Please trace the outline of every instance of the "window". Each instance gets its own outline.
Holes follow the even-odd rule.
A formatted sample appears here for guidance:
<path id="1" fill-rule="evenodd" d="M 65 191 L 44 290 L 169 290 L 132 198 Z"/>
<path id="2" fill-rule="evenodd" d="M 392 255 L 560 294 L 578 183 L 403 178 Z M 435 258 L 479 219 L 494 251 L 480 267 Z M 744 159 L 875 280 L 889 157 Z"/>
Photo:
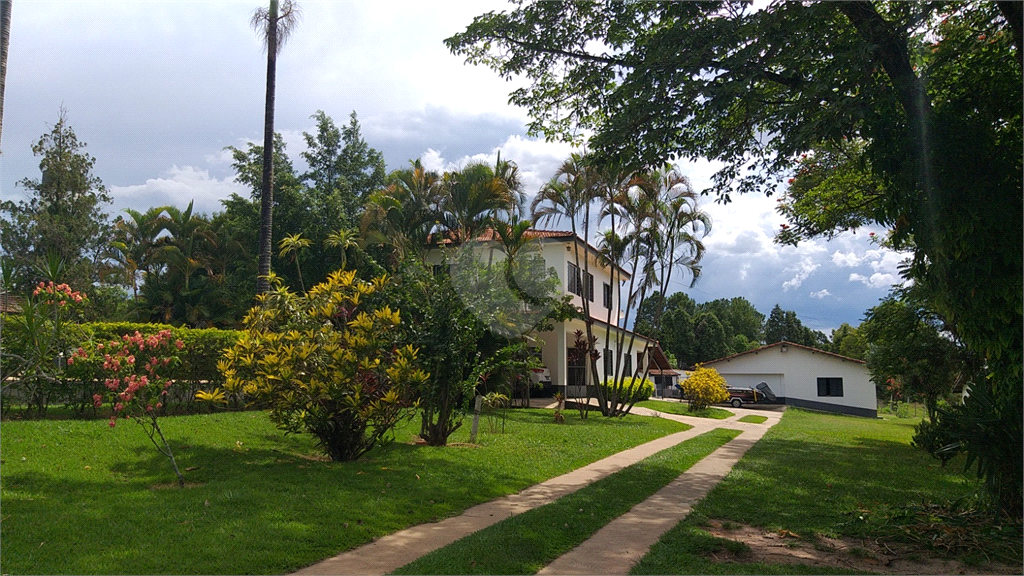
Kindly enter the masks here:
<path id="1" fill-rule="evenodd" d="M 604 307 L 607 309 L 612 309 L 612 288 L 611 284 L 607 283 L 603 283 L 603 297 Z"/>
<path id="2" fill-rule="evenodd" d="M 817 382 L 818 396 L 821 397 L 843 397 L 843 379 L 841 378 L 829 377 L 831 378 L 817 378 Z"/>
<path id="3" fill-rule="evenodd" d="M 611 350 L 607 348 L 603 349 L 604 369 L 605 376 L 612 375 L 614 370 L 612 354 Z"/>
<path id="4" fill-rule="evenodd" d="M 628 353 L 623 355 L 623 366 L 622 373 L 627 377 L 633 377 L 632 358 Z"/>
<path id="5" fill-rule="evenodd" d="M 568 263 L 567 284 L 568 292 L 579 295 L 582 295 L 580 270 L 574 263 Z"/>
<path id="6" fill-rule="evenodd" d="M 580 270 L 574 263 L 567 263 L 567 284 L 568 292 L 584 297 L 584 290 L 586 290 L 586 296 L 590 301 L 594 301 L 594 278 L 592 274 L 586 272 L 586 282 L 584 283 Z"/>

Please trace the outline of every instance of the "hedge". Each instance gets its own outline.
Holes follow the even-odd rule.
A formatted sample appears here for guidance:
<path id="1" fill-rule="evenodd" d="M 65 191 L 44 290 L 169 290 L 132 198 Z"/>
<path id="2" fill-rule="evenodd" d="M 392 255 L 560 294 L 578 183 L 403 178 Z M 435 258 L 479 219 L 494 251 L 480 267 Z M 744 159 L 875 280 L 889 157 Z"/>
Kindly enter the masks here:
<path id="1" fill-rule="evenodd" d="M 195 392 L 201 389 L 221 386 L 224 379 L 217 366 L 225 350 L 233 346 L 238 338 L 239 332 L 232 330 L 208 329 L 193 329 L 162 324 L 118 322 L 114 323 L 84 323 L 76 326 L 78 334 L 62 342 L 67 355 L 86 342 L 104 343 L 121 339 L 125 334 L 133 335 L 136 331 L 145 336 L 169 329 L 174 339 L 180 339 L 184 345 L 180 353 L 181 363 L 171 369 L 168 374 L 176 383 L 169 407 L 170 411 L 194 411 Z M 62 404 L 81 414 L 92 407 L 92 395 L 102 388 L 102 378 L 94 368 L 79 366 L 68 371 L 64 379 L 46 385 L 43 390 L 27 390 L 28 383 L 15 383 L 4 400 L 13 399 L 19 402 L 34 400 L 37 409 Z M 20 334 L 14 330 L 4 330 L 4 348 L 15 351 L 24 347 L 18 340 Z"/>
<path id="2" fill-rule="evenodd" d="M 655 387 L 651 380 L 644 378 L 625 377 L 623 380 L 619 389 L 619 401 L 631 405 L 639 401 L 646 400 L 650 398 L 654 391 Z M 608 378 L 602 385 L 606 397 L 610 397 L 616 389 L 616 384 L 614 378 Z"/>

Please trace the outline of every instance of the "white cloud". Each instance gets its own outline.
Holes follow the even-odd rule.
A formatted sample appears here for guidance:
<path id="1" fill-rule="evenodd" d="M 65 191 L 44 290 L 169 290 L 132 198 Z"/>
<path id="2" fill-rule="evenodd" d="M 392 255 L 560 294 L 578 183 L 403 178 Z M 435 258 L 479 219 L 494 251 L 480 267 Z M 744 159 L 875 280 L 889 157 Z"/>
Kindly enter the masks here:
<path id="1" fill-rule="evenodd" d="M 174 166 L 166 172 L 164 177 L 148 179 L 144 184 L 124 186 L 111 186 L 110 191 L 116 213 L 127 207 L 151 207 L 165 205 L 171 205 L 184 209 L 190 201 L 194 201 L 194 212 L 211 214 L 223 209 L 219 200 L 229 197 L 234 192 L 246 198 L 250 193 L 249 189 L 232 178 L 218 179 L 210 176 L 208 171 L 189 166 Z"/>
<path id="2" fill-rule="evenodd" d="M 429 147 L 419 158 L 424 168 L 429 171 L 443 172 L 448 168 L 440 152 Z"/>
<path id="3" fill-rule="evenodd" d="M 864 261 L 864 257 L 859 256 L 852 252 L 844 253 L 841 251 L 835 251 L 832 256 L 832 262 L 839 267 L 855 267 L 860 265 Z"/>
<path id="4" fill-rule="evenodd" d="M 869 287 L 874 288 L 888 288 L 898 283 L 899 279 L 896 275 L 884 273 L 875 273 L 870 276 L 866 276 L 856 273 L 852 273 L 848 279 L 852 282 L 860 282 Z"/>
<path id="5" fill-rule="evenodd" d="M 811 292 L 810 294 L 811 298 L 822 299 L 832 295 L 827 289 L 823 289 L 816 292 Z"/>
<path id="6" fill-rule="evenodd" d="M 789 271 L 795 271 L 796 275 L 791 279 L 782 284 L 783 291 L 786 291 L 800 287 L 805 280 L 816 270 L 820 267 L 820 264 L 813 262 L 810 256 L 803 256 L 798 264 L 794 267 L 786 269 Z"/>

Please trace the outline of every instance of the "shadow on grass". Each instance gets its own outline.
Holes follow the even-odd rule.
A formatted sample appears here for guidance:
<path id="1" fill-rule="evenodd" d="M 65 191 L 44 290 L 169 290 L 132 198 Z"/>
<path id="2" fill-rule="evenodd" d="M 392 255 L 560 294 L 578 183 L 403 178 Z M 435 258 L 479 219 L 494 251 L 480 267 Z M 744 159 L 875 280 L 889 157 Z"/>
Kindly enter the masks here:
<path id="1" fill-rule="evenodd" d="M 587 425 L 537 426 L 550 421 L 551 411 L 526 411 L 509 418 L 506 434 L 481 434 L 484 449 L 435 448 L 397 443 L 384 450 L 375 450 L 356 462 L 337 463 L 317 460 L 310 437 L 276 435 L 265 416 L 253 413 L 168 419 L 164 428 L 189 488 L 179 489 L 169 462 L 138 429 L 106 431 L 81 423 L 69 436 L 58 432 L 55 425 L 40 423 L 28 428 L 5 428 L 5 459 L 17 459 L 17 466 L 4 466 L 2 478 L 3 508 L 0 520 L 4 550 L 0 571 L 10 573 L 285 573 L 408 526 L 448 517 L 472 505 L 516 491 L 637 442 L 624 438 L 623 427 L 639 428 L 645 441 L 666 433 L 653 429 L 666 423 L 653 421 L 645 428 L 634 421 L 595 421 Z M 566 444 L 586 447 L 563 456 Z M 409 437 L 409 429 L 398 431 L 399 437 Z M 60 442 L 62 452 L 48 453 Z"/>

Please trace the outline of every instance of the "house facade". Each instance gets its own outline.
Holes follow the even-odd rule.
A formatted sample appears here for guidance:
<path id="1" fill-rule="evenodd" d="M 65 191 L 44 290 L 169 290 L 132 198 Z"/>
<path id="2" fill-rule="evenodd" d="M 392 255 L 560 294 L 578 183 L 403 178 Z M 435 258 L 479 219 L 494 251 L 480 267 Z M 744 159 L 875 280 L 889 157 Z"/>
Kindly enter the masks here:
<path id="1" fill-rule="evenodd" d="M 876 390 L 864 361 L 788 342 L 781 342 L 705 363 L 702 366 L 715 368 L 725 379 L 729 387 L 752 388 L 762 382 L 767 383 L 780 402 L 802 408 L 867 417 L 877 417 Z"/>
<path id="2" fill-rule="evenodd" d="M 620 305 L 622 287 L 630 278 L 629 273 L 601 262 L 600 253 L 596 248 L 571 232 L 563 231 L 529 230 L 526 235 L 534 250 L 542 256 L 546 268 L 554 270 L 561 294 L 571 295 L 571 303 L 582 311 L 585 298 L 591 321 L 592 334 L 597 337 L 596 346 L 602 357 L 598 360 L 598 371 L 602 378 L 613 373 L 617 353 L 621 359 L 622 372 L 631 373 L 635 368 L 670 369 L 668 365 L 661 367 L 651 353 L 644 353 L 657 346 L 657 342 L 621 327 L 623 312 Z M 587 387 L 596 385 L 591 371 L 587 369 L 586 359 L 575 351 L 578 330 L 585 340 L 586 323 L 581 319 L 554 322 L 552 330 L 527 334 L 528 344 L 536 350 L 544 366 L 548 368 L 553 386 L 568 398 L 587 396 Z M 491 249 L 497 244 L 489 231 L 476 240 L 476 248 L 482 260 L 505 257 L 497 250 Z M 432 250 L 427 257 L 427 263 L 440 265 L 445 257 L 440 250 Z"/>

